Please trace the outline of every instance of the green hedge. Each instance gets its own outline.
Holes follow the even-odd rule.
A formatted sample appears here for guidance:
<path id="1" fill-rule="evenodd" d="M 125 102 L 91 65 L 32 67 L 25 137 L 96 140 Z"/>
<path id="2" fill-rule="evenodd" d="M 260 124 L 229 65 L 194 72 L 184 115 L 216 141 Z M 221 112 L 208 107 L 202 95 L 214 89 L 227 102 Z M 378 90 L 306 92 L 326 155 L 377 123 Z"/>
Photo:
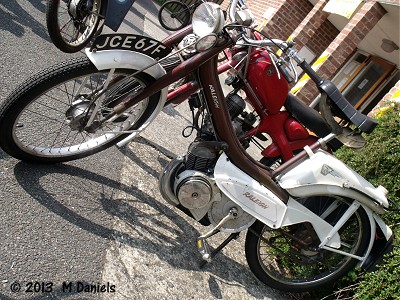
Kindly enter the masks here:
<path id="1" fill-rule="evenodd" d="M 352 168 L 370 181 L 375 186 L 382 185 L 389 191 L 388 198 L 391 198 L 400 206 L 400 104 L 396 103 L 387 107 L 376 115 L 379 124 L 375 130 L 370 135 L 366 136 L 367 144 L 361 151 L 355 151 L 343 147 L 334 154 Z M 361 274 L 352 291 L 351 299 L 400 299 L 400 259 L 399 240 L 395 239 L 394 243 L 395 249 L 391 255 L 387 256 L 383 264 L 379 266 L 377 271 L 371 273 Z M 397 237 L 400 237 L 400 213 L 396 212 L 389 212 L 383 215 L 383 219 L 392 229 Z"/>

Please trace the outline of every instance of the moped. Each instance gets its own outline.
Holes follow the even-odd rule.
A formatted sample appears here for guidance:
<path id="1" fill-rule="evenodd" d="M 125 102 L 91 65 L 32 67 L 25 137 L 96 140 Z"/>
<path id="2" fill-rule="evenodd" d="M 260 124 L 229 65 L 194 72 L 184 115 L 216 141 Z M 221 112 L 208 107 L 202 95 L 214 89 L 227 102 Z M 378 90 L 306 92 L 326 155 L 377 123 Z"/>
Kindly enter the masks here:
<path id="1" fill-rule="evenodd" d="M 225 23 L 224 13 L 218 5 L 209 2 L 199 5 L 192 17 L 192 29 L 184 29 L 161 42 L 144 36 L 124 34 L 100 35 L 86 51 L 86 57 L 73 59 L 40 72 L 21 84 L 6 100 L 0 108 L 0 145 L 7 153 L 21 160 L 44 163 L 62 162 L 91 155 L 115 144 L 122 146 L 132 140 L 151 123 L 167 103 L 172 103 L 194 94 L 188 102 L 193 114 L 193 130 L 196 134 L 186 154 L 170 160 L 159 179 L 160 193 L 166 201 L 209 229 L 197 239 L 197 247 L 204 262 L 208 262 L 225 246 L 242 232 L 246 231 L 245 252 L 249 267 L 258 279 L 276 289 L 293 292 L 302 292 L 330 285 L 357 266 L 368 269 L 386 252 L 391 249 L 394 234 L 379 216 L 392 208 L 385 187 L 376 187 L 329 153 L 329 144 L 335 139 L 346 145 L 359 131 L 371 134 L 377 123 L 353 108 L 332 82 L 322 79 L 295 50 L 293 43 L 271 38 L 252 38 L 252 15 L 245 9 L 236 9 L 237 0 L 232 0 L 229 12 L 231 22 Z M 330 131 L 304 144 L 301 153 L 294 153 L 286 128 L 304 128 L 301 122 L 312 121 L 313 114 L 288 93 L 287 85 L 292 63 L 298 64 L 317 86 L 322 95 L 320 104 L 322 115 L 314 118 Z M 246 151 L 249 139 L 267 132 L 271 134 L 282 163 L 271 168 L 270 164 L 259 162 Z M 228 63 L 232 73 L 231 84 L 234 90 L 225 98 L 218 76 L 218 54 L 227 48 L 231 49 L 232 56 Z M 211 249 L 206 239 L 220 232 L 231 234 L 215 249 Z M 183 78 L 187 81 L 173 97 L 168 88 Z M 267 116 L 281 125 L 262 124 Z M 284 55 L 280 58 L 275 58 L 273 47 L 280 49 Z M 238 93 L 242 89 L 251 100 L 247 102 Z M 178 63 L 172 58 L 177 55 L 182 59 Z M 245 112 L 249 102 L 253 111 Z M 174 52 L 170 46 L 180 44 Z M 339 125 L 335 120 L 339 117 L 343 120 Z M 274 130 L 281 132 L 274 137 Z M 282 106 L 293 109 L 282 110 Z"/>

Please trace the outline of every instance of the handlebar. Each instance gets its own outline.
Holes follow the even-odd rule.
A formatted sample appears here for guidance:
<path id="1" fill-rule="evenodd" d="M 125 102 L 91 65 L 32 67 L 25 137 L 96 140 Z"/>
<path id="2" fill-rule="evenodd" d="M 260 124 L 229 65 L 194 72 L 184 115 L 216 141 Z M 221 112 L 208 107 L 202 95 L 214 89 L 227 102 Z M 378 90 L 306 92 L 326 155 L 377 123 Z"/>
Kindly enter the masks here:
<path id="1" fill-rule="evenodd" d="M 266 47 L 277 46 L 281 48 L 287 48 L 288 46 L 286 42 L 279 39 L 271 39 L 259 40 L 251 39 L 244 34 L 240 37 L 248 44 L 258 47 Z"/>
<path id="2" fill-rule="evenodd" d="M 330 104 L 339 115 L 340 116 L 346 119 L 355 125 L 364 132 L 369 133 L 373 131 L 377 124 L 375 120 L 363 114 L 354 108 L 347 100 L 344 96 L 332 82 L 328 80 L 325 80 L 317 74 L 305 60 L 298 53 L 294 48 L 294 42 L 288 42 L 278 39 L 271 39 L 257 40 L 249 38 L 243 31 L 240 37 L 245 43 L 257 47 L 271 47 L 275 46 L 280 48 L 286 55 L 295 61 L 298 65 L 316 84 L 321 93 L 325 93 L 331 101 Z M 235 20 L 235 14 L 236 6 L 239 0 L 232 0 L 229 11 L 230 20 Z"/>

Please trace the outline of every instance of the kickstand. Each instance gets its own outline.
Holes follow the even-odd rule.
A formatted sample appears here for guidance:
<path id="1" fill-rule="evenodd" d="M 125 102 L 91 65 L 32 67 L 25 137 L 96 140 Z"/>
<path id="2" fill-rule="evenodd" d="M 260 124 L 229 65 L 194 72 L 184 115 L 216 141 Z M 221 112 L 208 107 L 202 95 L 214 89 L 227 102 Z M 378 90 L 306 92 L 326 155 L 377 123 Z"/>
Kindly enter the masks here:
<path id="1" fill-rule="evenodd" d="M 235 233 L 233 233 L 229 235 L 229 237 L 222 242 L 219 246 L 210 253 L 210 260 L 202 260 L 199 265 L 200 268 L 202 268 L 217 254 L 226 246 L 230 243 L 229 242 L 233 240 L 238 238 L 239 234 L 239 232 Z"/>

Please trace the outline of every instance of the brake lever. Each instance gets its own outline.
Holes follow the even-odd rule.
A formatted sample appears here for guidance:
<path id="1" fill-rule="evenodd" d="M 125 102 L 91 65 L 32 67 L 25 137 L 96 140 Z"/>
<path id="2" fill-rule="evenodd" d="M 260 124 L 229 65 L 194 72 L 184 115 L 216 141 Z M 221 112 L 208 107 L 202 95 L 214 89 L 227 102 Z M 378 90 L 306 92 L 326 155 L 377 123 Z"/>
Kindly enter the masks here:
<path id="1" fill-rule="evenodd" d="M 289 58 L 290 60 L 290 64 L 292 69 L 295 76 L 294 81 L 297 82 L 298 80 L 298 73 L 294 65 L 292 60 Z"/>

